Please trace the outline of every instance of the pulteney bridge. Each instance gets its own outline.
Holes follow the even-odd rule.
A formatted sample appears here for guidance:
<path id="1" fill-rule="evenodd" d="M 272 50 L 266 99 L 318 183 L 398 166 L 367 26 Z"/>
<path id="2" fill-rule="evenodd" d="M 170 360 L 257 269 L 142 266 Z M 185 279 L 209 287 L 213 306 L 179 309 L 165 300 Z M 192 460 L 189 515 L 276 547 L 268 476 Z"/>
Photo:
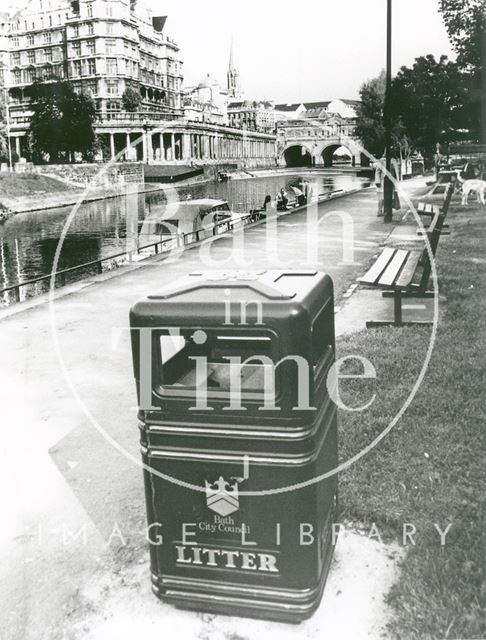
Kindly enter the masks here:
<path id="1" fill-rule="evenodd" d="M 356 120 L 334 115 L 329 117 L 313 119 L 304 117 L 297 120 L 278 121 L 277 128 L 276 154 L 279 166 L 296 167 L 332 167 L 335 152 L 342 147 L 346 149 L 351 157 L 353 166 L 369 166 L 368 158 L 362 154 L 359 141 L 354 134 Z"/>

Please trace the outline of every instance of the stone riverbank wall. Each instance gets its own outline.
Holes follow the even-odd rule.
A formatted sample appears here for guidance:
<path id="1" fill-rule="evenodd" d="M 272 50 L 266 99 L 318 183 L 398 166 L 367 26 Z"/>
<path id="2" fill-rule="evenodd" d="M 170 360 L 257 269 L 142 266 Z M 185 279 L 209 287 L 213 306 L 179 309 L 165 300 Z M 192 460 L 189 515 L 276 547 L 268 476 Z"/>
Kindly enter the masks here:
<path id="1" fill-rule="evenodd" d="M 35 165 L 32 169 L 33 172 L 59 179 L 75 186 L 83 187 L 87 185 L 105 187 L 135 183 L 144 183 L 144 174 L 143 163 L 135 162 L 127 162 L 108 165 L 99 163 L 83 164 Z"/>

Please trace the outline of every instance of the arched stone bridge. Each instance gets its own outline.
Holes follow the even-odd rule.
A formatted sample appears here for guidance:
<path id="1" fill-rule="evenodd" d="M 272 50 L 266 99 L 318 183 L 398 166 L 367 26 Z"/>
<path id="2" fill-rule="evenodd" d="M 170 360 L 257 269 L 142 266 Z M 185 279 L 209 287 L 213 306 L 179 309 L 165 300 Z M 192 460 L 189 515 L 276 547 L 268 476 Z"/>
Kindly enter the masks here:
<path id="1" fill-rule="evenodd" d="M 366 157 L 362 153 L 362 148 L 359 141 L 354 134 L 355 120 L 347 119 L 335 115 L 326 119 L 305 119 L 284 121 L 277 123 L 277 138 L 276 147 L 277 159 L 279 166 L 297 167 L 311 166 L 332 167 L 334 153 L 341 147 L 347 149 L 352 159 L 352 166 L 369 164 Z"/>

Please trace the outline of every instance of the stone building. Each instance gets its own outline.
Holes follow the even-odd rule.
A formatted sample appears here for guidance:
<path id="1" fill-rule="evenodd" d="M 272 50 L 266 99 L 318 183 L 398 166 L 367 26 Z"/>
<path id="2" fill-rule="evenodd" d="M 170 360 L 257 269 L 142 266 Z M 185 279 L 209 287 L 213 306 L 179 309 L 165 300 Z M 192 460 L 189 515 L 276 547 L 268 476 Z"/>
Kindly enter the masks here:
<path id="1" fill-rule="evenodd" d="M 332 115 L 337 115 L 344 119 L 352 119 L 356 118 L 356 108 L 360 101 L 337 98 L 326 101 L 299 103 L 279 104 L 275 105 L 276 116 L 278 121 L 287 120 L 291 120 L 299 118 L 326 118 Z"/>
<path id="2" fill-rule="evenodd" d="M 9 18 L 7 33 L 7 62 L 6 85 L 8 89 L 11 146 L 22 156 L 28 155 L 28 133 L 32 113 L 29 97 L 30 89 L 35 82 L 49 83 L 64 80 L 71 82 L 75 90 L 92 96 L 96 107 L 95 131 L 102 145 L 98 160 L 118 159 L 160 163 L 237 163 L 249 166 L 264 166 L 275 162 L 275 136 L 228 127 L 226 106 L 228 94 L 210 77 L 204 79 L 194 90 L 194 94 L 184 94 L 182 83 L 182 63 L 177 45 L 165 32 L 166 16 L 153 16 L 142 4 L 143 0 L 31 0 Z M 239 92 L 239 78 L 237 71 L 231 75 L 234 96 Z M 127 89 L 130 96 L 131 105 L 127 105 Z"/>
<path id="3" fill-rule="evenodd" d="M 7 13 L 0 13 L 0 121 L 2 129 L 7 118 L 6 109 L 6 87 L 8 63 L 8 29 L 9 17 Z"/>
<path id="4" fill-rule="evenodd" d="M 197 86 L 186 88 L 184 95 L 184 116 L 188 121 L 206 122 L 218 124 L 228 124 L 228 92 L 222 88 L 219 82 L 208 74 Z"/>
<path id="5" fill-rule="evenodd" d="M 123 100 L 125 90 L 131 88 L 140 96 L 139 113 L 152 122 L 165 121 L 182 116 L 182 65 L 177 44 L 164 33 L 166 17 L 154 17 L 135 0 L 31 0 L 26 6 L 11 17 L 8 34 L 10 54 L 8 79 L 11 132 L 18 153 L 23 151 L 31 113 L 29 109 L 29 86 L 36 81 L 52 82 L 58 79 L 71 81 L 77 91 L 90 94 L 95 101 L 99 123 L 126 121 Z M 132 120 L 139 118 L 139 114 L 132 114 Z"/>
<path id="6" fill-rule="evenodd" d="M 247 100 L 243 101 L 233 101 L 228 104 L 228 117 L 231 126 L 237 127 L 249 130 L 271 133 L 275 132 L 276 117 L 273 103 L 266 101 L 256 101 Z"/>

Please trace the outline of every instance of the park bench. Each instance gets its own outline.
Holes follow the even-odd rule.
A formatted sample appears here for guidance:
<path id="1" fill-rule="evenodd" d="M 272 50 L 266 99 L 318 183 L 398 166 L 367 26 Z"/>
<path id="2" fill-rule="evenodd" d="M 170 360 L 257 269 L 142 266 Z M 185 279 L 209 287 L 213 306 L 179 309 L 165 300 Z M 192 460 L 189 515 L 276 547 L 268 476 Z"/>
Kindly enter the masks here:
<path id="1" fill-rule="evenodd" d="M 371 287 L 382 289 L 384 297 L 394 297 L 394 321 L 368 321 L 365 325 L 369 328 L 388 325 L 401 326 L 412 324 L 431 324 L 431 321 L 417 321 L 403 322 L 403 299 L 410 298 L 430 298 L 434 296 L 434 292 L 428 290 L 428 285 L 432 269 L 431 261 L 427 245 L 423 248 L 407 249 L 385 247 L 367 272 L 359 279 L 359 283 Z M 445 215 L 437 211 L 427 232 L 432 256 L 434 259 L 442 230 Z"/>
<path id="2" fill-rule="evenodd" d="M 422 201 L 417 203 L 416 210 L 418 214 L 422 217 L 430 218 L 432 222 L 438 213 L 444 215 L 444 221 L 448 213 L 454 191 L 454 187 L 453 183 L 449 183 L 445 193 L 444 204 L 440 207 L 433 204 L 424 202 Z M 441 231 L 445 234 L 449 233 L 449 226 L 444 222 L 443 223 Z M 422 229 L 418 229 L 417 234 L 419 235 L 423 235 Z M 411 213 L 411 209 L 406 214 L 405 218 Z"/>

